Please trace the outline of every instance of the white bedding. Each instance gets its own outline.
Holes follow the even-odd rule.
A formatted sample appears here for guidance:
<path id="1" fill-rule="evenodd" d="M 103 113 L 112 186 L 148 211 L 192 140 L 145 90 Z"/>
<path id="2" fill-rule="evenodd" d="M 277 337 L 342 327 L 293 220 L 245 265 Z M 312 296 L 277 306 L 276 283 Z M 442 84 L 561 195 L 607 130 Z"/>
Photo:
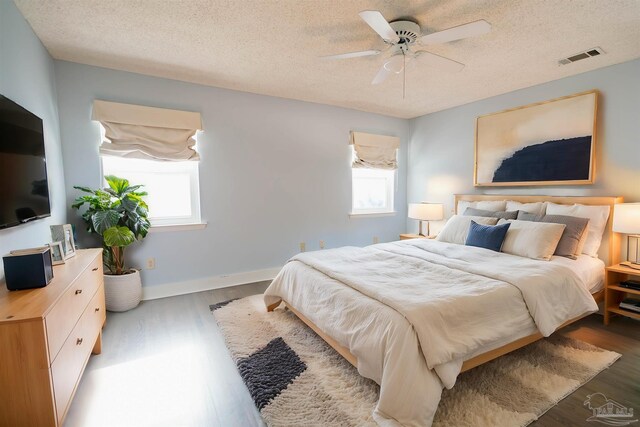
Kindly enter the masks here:
<path id="1" fill-rule="evenodd" d="M 578 276 L 580 278 L 583 285 L 591 294 L 598 292 L 604 288 L 605 270 L 605 264 L 601 259 L 592 257 L 582 253 L 575 261 L 565 257 L 553 256 L 550 262 L 553 262 L 561 264 L 573 270 Z"/>
<path id="2" fill-rule="evenodd" d="M 567 320 L 597 309 L 581 278 L 561 262 L 545 262 L 425 239 L 419 239 L 371 246 L 366 248 L 344 248 L 298 255 L 287 264 L 265 292 L 265 303 L 269 305 L 283 298 L 357 357 L 359 373 L 381 385 L 380 398 L 373 417 L 382 425 L 427 426 L 431 424 L 443 387 L 452 387 L 464 360 L 490 345 L 530 334 L 532 324 L 546 336 Z"/>
<path id="3" fill-rule="evenodd" d="M 560 264 L 571 269 L 581 280 L 581 284 L 592 294 L 596 293 L 604 288 L 605 269 L 605 264 L 602 260 L 583 254 L 573 260 L 565 257 L 553 256 L 549 262 Z M 474 352 L 468 355 L 464 360 L 470 359 L 480 354 L 493 350 L 516 340 L 536 333 L 538 330 L 531 317 L 521 319 L 523 320 L 513 328 L 518 332 L 507 338 L 495 341 L 479 348 Z"/>

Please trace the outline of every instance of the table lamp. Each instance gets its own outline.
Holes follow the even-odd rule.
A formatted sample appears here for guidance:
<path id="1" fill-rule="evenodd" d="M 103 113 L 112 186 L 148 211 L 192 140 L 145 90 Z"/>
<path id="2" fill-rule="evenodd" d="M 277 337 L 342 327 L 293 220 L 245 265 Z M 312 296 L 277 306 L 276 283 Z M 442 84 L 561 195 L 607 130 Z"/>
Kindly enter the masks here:
<path id="1" fill-rule="evenodd" d="M 419 220 L 419 235 L 424 236 L 422 228 L 422 221 L 427 221 L 427 237 L 429 234 L 429 221 L 442 220 L 444 216 L 444 208 L 442 203 L 431 203 L 423 202 L 421 203 L 415 203 L 409 204 L 408 215 L 409 218 Z"/>
<path id="2" fill-rule="evenodd" d="M 618 233 L 627 234 L 627 262 L 621 263 L 628 267 L 640 270 L 639 248 L 640 244 L 640 203 L 624 203 L 614 205 L 613 222 L 613 231 Z M 631 240 L 635 240 L 635 257 L 632 259 Z"/>

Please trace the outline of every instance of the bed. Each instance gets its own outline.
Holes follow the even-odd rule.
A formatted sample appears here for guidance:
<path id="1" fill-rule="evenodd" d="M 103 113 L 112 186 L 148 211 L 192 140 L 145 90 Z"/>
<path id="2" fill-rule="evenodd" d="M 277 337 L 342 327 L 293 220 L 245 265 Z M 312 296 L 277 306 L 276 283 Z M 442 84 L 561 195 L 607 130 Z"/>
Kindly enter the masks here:
<path id="1" fill-rule="evenodd" d="M 288 263 L 265 292 L 265 304 L 270 312 L 283 303 L 365 376 L 380 384 L 380 398 L 373 415 L 380 426 L 428 426 L 432 422 L 443 387 L 452 388 L 458 374 L 531 343 L 597 310 L 597 304 L 603 298 L 604 266 L 618 261 L 620 244 L 618 236 L 612 232 L 610 214 L 597 257 L 581 256 L 574 261 L 554 256 L 551 261 L 536 261 L 510 255 L 425 239 L 394 242 L 362 248 L 340 248 L 329 251 L 300 254 Z M 610 205 L 623 202 L 619 197 L 561 197 L 494 195 L 455 195 L 455 203 L 506 199 L 524 203 L 546 201 L 558 204 Z M 425 282 L 430 286 L 425 294 Z"/>

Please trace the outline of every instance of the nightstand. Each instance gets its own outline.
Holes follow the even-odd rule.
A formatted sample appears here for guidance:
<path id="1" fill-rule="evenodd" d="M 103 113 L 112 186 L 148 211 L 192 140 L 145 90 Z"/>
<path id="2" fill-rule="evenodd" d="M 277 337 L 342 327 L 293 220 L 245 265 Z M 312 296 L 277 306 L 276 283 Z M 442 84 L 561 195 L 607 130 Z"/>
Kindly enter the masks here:
<path id="1" fill-rule="evenodd" d="M 416 239 L 419 238 L 433 239 L 437 236 L 425 236 L 417 234 L 400 234 L 400 240 Z"/>
<path id="2" fill-rule="evenodd" d="M 606 268 L 605 293 L 604 318 L 604 324 L 608 325 L 610 321 L 611 313 L 613 313 L 640 320 L 640 313 L 636 313 L 628 310 L 620 309 L 619 306 L 620 301 L 627 295 L 640 299 L 640 291 L 619 286 L 620 282 L 632 279 L 640 280 L 640 270 L 630 268 L 620 264 L 617 264 Z"/>

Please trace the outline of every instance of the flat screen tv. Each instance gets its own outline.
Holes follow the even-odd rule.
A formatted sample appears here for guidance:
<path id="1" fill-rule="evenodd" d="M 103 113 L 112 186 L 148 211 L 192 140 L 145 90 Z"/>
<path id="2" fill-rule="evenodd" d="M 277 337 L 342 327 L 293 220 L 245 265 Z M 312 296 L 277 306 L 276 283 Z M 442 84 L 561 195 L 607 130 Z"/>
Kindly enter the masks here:
<path id="1" fill-rule="evenodd" d="M 15 226 L 33 220 L 50 216 L 50 207 L 43 133 L 43 122 L 40 118 L 4 96 L 0 95 L 0 229 Z"/>

